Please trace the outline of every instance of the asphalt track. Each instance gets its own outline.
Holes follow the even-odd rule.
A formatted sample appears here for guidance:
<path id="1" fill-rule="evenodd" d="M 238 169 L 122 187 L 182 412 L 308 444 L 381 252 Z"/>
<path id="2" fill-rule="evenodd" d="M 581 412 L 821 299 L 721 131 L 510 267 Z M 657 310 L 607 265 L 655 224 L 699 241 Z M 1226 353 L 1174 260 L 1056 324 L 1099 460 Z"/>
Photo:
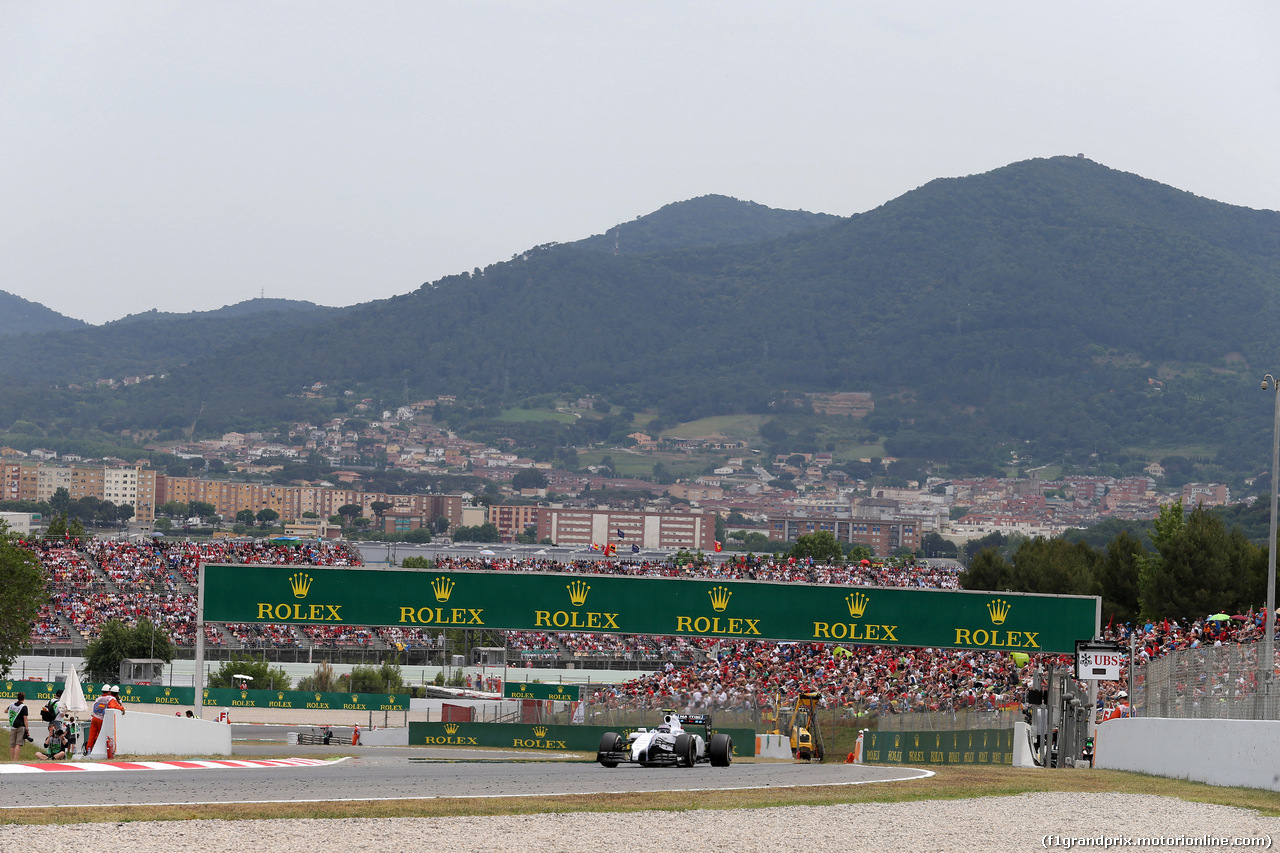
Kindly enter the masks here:
<path id="1" fill-rule="evenodd" d="M 597 764 L 571 758 L 530 760 L 527 753 L 411 748 L 345 748 L 353 757 L 327 766 L 307 768 L 224 769 L 148 771 L 143 770 L 106 773 L 53 773 L 25 777 L 22 785 L 6 786 L 5 808 L 95 805 L 134 805 L 527 796 L 801 786 L 884 782 L 920 777 L 925 771 L 903 768 L 837 764 L 735 763 L 731 768 L 646 768 L 624 765 L 611 771 Z M 244 747 L 237 745 L 234 757 L 318 754 L 304 748 L 278 746 Z"/>

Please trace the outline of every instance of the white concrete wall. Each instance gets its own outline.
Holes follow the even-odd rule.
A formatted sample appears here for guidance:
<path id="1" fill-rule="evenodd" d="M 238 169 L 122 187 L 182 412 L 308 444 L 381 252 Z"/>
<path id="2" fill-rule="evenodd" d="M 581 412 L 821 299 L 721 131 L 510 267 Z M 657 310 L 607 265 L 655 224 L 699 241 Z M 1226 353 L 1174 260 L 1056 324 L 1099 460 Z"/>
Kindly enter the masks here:
<path id="1" fill-rule="evenodd" d="M 1098 724 L 1095 742 L 1095 767 L 1133 771 L 1224 786 L 1241 786 L 1280 791 L 1280 721 L 1200 720 L 1149 718 L 1121 718 Z"/>
<path id="2" fill-rule="evenodd" d="M 782 759 L 792 759 L 792 755 L 790 747 L 790 740 L 788 736 L 779 734 L 756 734 L 756 757 Z"/>
<path id="3" fill-rule="evenodd" d="M 1031 727 L 1023 721 L 1014 721 L 1012 766 L 1019 767 L 1033 767 L 1037 765 L 1031 741 Z"/>
<path id="4" fill-rule="evenodd" d="M 409 729 L 405 727 L 391 728 L 367 729 L 362 727 L 360 731 L 360 746 L 408 746 L 409 739 L 408 734 Z"/>
<path id="5" fill-rule="evenodd" d="M 193 756 L 216 755 L 231 756 L 231 725 L 207 720 L 147 713 L 127 713 L 122 715 L 117 711 L 109 711 L 109 715 L 116 717 L 116 753 L 122 755 L 189 755 Z"/>

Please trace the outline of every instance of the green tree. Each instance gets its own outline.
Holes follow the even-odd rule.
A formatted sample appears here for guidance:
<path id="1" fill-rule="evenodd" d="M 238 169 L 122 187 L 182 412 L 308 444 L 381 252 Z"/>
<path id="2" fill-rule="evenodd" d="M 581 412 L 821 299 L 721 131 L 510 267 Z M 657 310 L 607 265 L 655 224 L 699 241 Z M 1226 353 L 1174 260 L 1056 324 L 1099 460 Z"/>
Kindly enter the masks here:
<path id="1" fill-rule="evenodd" d="M 1113 618 L 1121 624 L 1135 620 L 1139 613 L 1139 583 L 1140 571 L 1146 552 L 1139 539 L 1127 530 L 1122 530 L 1106 547 L 1105 557 L 1096 568 L 1096 589 L 1103 599 L 1103 618 L 1110 622 Z"/>
<path id="2" fill-rule="evenodd" d="M 1163 509 L 1154 523 L 1155 531 L 1152 537 L 1157 554 L 1144 556 L 1139 572 L 1139 599 L 1142 616 L 1151 617 L 1199 618 L 1211 613 L 1241 609 L 1260 604 L 1265 588 L 1265 550 L 1249 542 L 1238 528 L 1227 531 L 1220 517 L 1198 507 L 1184 519 L 1180 502 Z"/>
<path id="3" fill-rule="evenodd" d="M 526 489 L 545 489 L 548 485 L 547 477 L 542 470 L 535 468 L 523 468 L 514 475 L 511 485 L 517 492 Z"/>
<path id="4" fill-rule="evenodd" d="M 402 568 L 418 568 L 431 569 L 434 565 L 432 561 L 427 557 L 415 555 L 404 558 L 401 563 Z"/>
<path id="5" fill-rule="evenodd" d="M 231 659 L 222 663 L 221 667 L 209 675 L 207 686 L 211 688 L 231 688 L 237 686 L 232 679 L 232 675 L 249 675 L 252 679 L 249 685 L 250 689 L 290 689 L 292 682 L 286 671 L 279 667 L 271 665 L 266 661 L 239 654 L 233 654 Z"/>
<path id="6" fill-rule="evenodd" d="M 367 666 L 354 666 L 349 676 L 341 676 L 350 692 L 359 693 L 393 693 L 403 689 L 404 682 L 399 666 L 384 661 L 379 667 Z"/>
<path id="7" fill-rule="evenodd" d="M 78 518 L 74 518 L 67 524 L 67 535 L 72 538 L 82 538 L 86 536 L 86 531 L 82 521 Z"/>
<path id="8" fill-rule="evenodd" d="M 846 546 L 846 559 L 851 562 L 855 563 L 859 563 L 863 560 L 869 560 L 875 556 L 871 548 L 864 544 L 851 544 Z M 750 544 L 750 539 L 747 543 Z"/>
<path id="9" fill-rule="evenodd" d="M 402 541 L 418 544 L 424 544 L 432 541 L 432 535 L 429 527 L 419 527 L 405 533 Z"/>
<path id="10" fill-rule="evenodd" d="M 66 514 L 71 504 L 70 492 L 64 487 L 58 487 L 50 498 L 49 503 L 55 512 L 61 514 Z"/>
<path id="11" fill-rule="evenodd" d="M 370 508 L 377 519 L 381 528 L 384 514 L 393 507 L 392 503 L 384 501 L 375 501 L 370 504 Z"/>
<path id="12" fill-rule="evenodd" d="M 93 680 L 114 681 L 118 676 L 120 663 L 125 659 L 155 658 L 168 662 L 172 660 L 174 653 L 173 645 L 167 633 L 161 628 L 155 626 L 145 617 L 131 627 L 117 620 L 105 622 L 99 637 L 87 644 L 85 655 L 87 673 Z"/>
<path id="13" fill-rule="evenodd" d="M 255 523 L 255 515 L 252 510 L 247 508 L 238 511 L 235 518 L 237 523 L 249 527 Z"/>
<path id="14" fill-rule="evenodd" d="M 323 660 L 315 669 L 312 675 L 301 678 L 297 685 L 297 690 L 309 692 L 337 692 L 342 686 L 330 663 Z"/>
<path id="15" fill-rule="evenodd" d="M 1050 539 L 1036 537 L 1022 542 L 1014 555 L 1009 590 L 1017 592 L 1031 592 L 1047 594 L 1076 595 L 1092 594 L 1095 586 L 1094 574 L 1096 565 L 1101 561 L 1101 555 L 1085 542 L 1069 543 L 1059 538 Z"/>
<path id="16" fill-rule="evenodd" d="M 921 539 L 921 549 L 926 557 L 954 557 L 958 556 L 959 551 L 956 545 L 935 532 L 929 532 Z"/>
<path id="17" fill-rule="evenodd" d="M 815 533 L 800 535 L 790 550 L 789 555 L 798 559 L 812 557 L 816 563 L 829 564 L 841 562 L 844 556 L 843 549 L 832 533 L 828 531 L 820 531 Z"/>
<path id="18" fill-rule="evenodd" d="M 500 541 L 500 535 L 494 523 L 487 522 L 473 527 L 462 526 L 455 529 L 453 536 L 454 541 L 461 542 L 494 543 Z"/>
<path id="19" fill-rule="evenodd" d="M 19 546 L 9 533 L 4 522 L 0 521 L 0 677 L 7 676 L 15 658 L 30 642 L 32 626 L 41 606 L 48 601 L 44 586 L 44 574 L 37 559 L 33 553 Z"/>
<path id="20" fill-rule="evenodd" d="M 198 517 L 204 522 L 211 518 L 216 514 L 216 509 L 215 505 L 209 502 L 201 501 L 191 501 L 189 505 L 189 511 L 191 515 Z"/>
<path id="21" fill-rule="evenodd" d="M 348 524 L 353 523 L 354 519 L 360 516 L 362 512 L 362 506 L 354 504 L 347 504 L 339 507 L 338 513 Z"/>
<path id="22" fill-rule="evenodd" d="M 273 525 L 275 521 L 279 519 L 279 514 L 276 510 L 269 508 L 262 508 L 256 515 L 256 520 L 261 527 L 265 529 Z"/>
<path id="23" fill-rule="evenodd" d="M 48 527 L 45 533 L 44 538 L 49 540 L 62 539 L 67 536 L 67 518 L 65 513 L 60 513 L 53 518 Z"/>
<path id="24" fill-rule="evenodd" d="M 959 578 L 961 588 L 968 590 L 1001 591 L 1011 590 L 1012 567 L 996 547 L 988 547 L 975 555 L 971 560 L 968 567 Z"/>

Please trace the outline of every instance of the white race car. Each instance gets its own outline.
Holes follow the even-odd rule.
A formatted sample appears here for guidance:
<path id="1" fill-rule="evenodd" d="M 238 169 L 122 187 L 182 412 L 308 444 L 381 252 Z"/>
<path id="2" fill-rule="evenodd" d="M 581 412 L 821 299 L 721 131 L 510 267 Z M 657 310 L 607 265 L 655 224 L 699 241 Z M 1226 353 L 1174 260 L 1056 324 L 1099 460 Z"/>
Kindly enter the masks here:
<path id="1" fill-rule="evenodd" d="M 691 767 L 698 763 L 708 762 L 717 767 L 729 767 L 732 759 L 733 746 L 731 737 L 724 733 L 712 734 L 709 746 L 703 736 L 684 731 L 684 725 L 701 725 L 707 733 L 712 731 L 710 715 L 682 715 L 666 712 L 660 725 L 653 729 L 640 728 L 625 738 L 615 732 L 606 732 L 602 738 L 596 760 L 606 768 L 616 768 L 620 762 L 634 762 L 646 767 L 659 766 Z"/>

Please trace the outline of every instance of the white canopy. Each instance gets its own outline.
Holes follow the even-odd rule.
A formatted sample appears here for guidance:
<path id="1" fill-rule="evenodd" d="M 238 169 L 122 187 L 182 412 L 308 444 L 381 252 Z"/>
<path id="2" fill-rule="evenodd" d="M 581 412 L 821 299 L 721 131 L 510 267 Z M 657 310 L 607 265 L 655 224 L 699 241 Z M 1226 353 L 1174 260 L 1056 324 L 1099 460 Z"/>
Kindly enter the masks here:
<path id="1" fill-rule="evenodd" d="M 90 708 L 85 699 L 81 686 L 78 674 L 73 666 L 66 674 L 63 690 L 63 694 L 59 706 L 60 710 L 64 713 L 70 713 L 78 717 L 86 716 L 90 713 Z"/>

